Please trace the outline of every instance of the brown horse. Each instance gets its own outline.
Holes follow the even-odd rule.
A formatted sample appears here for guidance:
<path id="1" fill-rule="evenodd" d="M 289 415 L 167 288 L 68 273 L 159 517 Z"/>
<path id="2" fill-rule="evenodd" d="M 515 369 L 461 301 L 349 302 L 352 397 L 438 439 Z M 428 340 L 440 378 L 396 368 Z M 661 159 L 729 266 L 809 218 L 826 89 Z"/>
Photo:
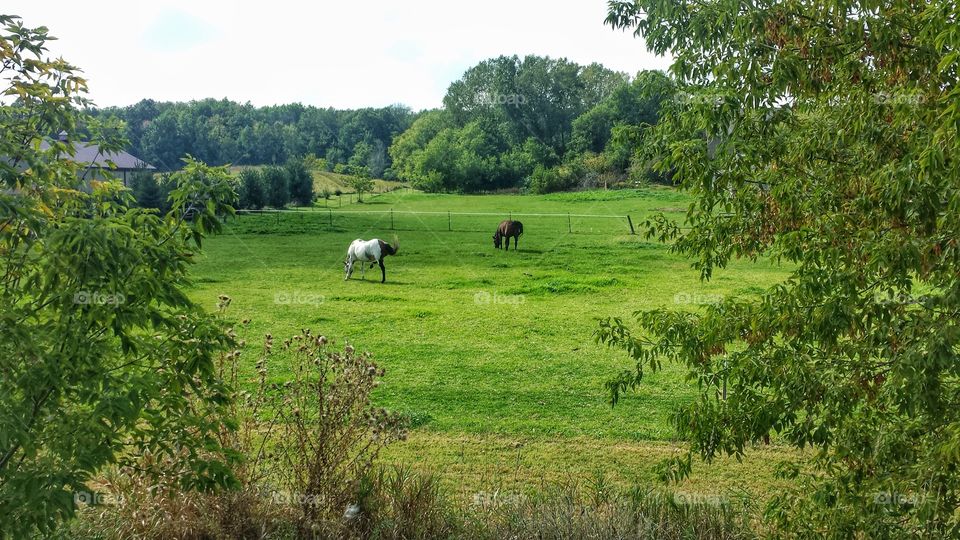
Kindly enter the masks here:
<path id="1" fill-rule="evenodd" d="M 505 220 L 500 223 L 497 230 L 493 236 L 493 239 L 495 248 L 500 249 L 503 238 L 506 238 L 506 244 L 503 248 L 509 251 L 510 237 L 514 237 L 514 248 L 516 251 L 518 243 L 519 236 L 523 234 L 523 225 L 520 221 Z"/>

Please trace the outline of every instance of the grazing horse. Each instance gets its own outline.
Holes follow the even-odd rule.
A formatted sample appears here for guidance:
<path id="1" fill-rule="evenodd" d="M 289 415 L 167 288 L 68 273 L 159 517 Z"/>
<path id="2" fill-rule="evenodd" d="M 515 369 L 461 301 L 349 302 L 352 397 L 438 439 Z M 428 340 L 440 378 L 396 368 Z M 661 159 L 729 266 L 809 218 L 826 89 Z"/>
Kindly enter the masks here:
<path id="1" fill-rule="evenodd" d="M 503 238 L 506 238 L 506 242 L 505 249 L 509 251 L 510 237 L 514 237 L 514 248 L 517 249 L 519 237 L 523 234 L 523 225 L 520 221 L 505 220 L 500 223 L 496 232 L 494 233 L 493 238 L 495 248 L 500 249 Z"/>
<path id="2" fill-rule="evenodd" d="M 382 278 L 381 283 L 385 283 L 385 270 L 383 259 L 389 255 L 395 255 L 399 248 L 399 241 L 395 238 L 393 246 L 379 239 L 373 239 L 366 241 L 359 239 L 355 240 L 350 244 L 344 264 L 345 272 L 345 280 L 349 279 L 352 274 L 356 261 L 360 263 L 362 280 L 365 278 L 365 263 L 369 262 L 372 269 L 374 263 L 378 263 L 382 273 Z"/>

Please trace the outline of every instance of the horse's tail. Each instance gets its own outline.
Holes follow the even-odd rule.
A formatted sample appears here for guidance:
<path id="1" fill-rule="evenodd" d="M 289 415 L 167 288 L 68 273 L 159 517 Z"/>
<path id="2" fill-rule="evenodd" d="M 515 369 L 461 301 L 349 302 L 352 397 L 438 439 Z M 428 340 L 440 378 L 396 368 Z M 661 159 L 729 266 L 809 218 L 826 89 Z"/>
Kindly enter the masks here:
<path id="1" fill-rule="evenodd" d="M 395 255 L 399 250 L 399 245 L 400 245 L 398 236 L 395 233 L 393 236 L 393 242 L 391 246 L 390 246 L 393 251 L 390 255 Z"/>
<path id="2" fill-rule="evenodd" d="M 517 221 L 518 231 L 518 237 L 523 234 L 523 225 L 521 222 Z"/>

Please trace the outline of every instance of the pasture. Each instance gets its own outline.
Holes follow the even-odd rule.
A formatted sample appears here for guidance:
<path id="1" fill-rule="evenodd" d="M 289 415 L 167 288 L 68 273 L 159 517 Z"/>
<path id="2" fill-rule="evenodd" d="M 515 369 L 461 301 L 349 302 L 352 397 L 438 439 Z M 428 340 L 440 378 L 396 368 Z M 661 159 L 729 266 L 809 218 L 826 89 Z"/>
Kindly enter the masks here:
<path id="1" fill-rule="evenodd" d="M 668 415 L 696 393 L 676 365 L 648 377 L 644 386 L 611 409 L 603 382 L 632 365 L 623 353 L 596 345 L 592 335 L 601 316 L 629 317 L 635 310 L 664 306 L 700 309 L 696 302 L 722 295 L 750 295 L 784 278 L 787 272 L 770 263 L 738 261 L 704 284 L 685 259 L 670 253 L 667 247 L 631 234 L 625 219 L 572 217 L 586 214 L 631 215 L 636 225 L 656 210 L 680 216 L 686 198 L 670 189 L 654 188 L 637 191 L 584 192 L 541 196 L 492 195 L 480 196 L 435 195 L 403 190 L 377 196 L 331 215 L 324 208 L 302 213 L 247 215 L 231 220 L 224 234 L 208 239 L 193 271 L 192 297 L 214 310 L 219 293 L 233 298 L 227 318 L 252 321 L 240 335 L 248 341 L 244 359 L 251 371 L 266 332 L 279 341 L 303 327 L 374 354 L 387 373 L 375 399 L 379 405 L 408 414 L 414 427 L 409 440 L 390 449 L 387 459 L 440 472 L 451 486 L 475 490 L 492 484 L 529 485 L 570 475 L 628 483 L 654 479 L 656 461 L 676 450 Z M 742 464 L 730 461 L 700 468 L 689 489 L 712 491 L 736 487 L 767 490 L 779 449 L 767 446 Z M 355 238 L 392 240 L 395 233 L 400 243 L 399 254 L 385 259 L 387 282 L 381 285 L 379 268 L 368 269 L 365 281 L 356 270 L 351 281 L 344 281 L 343 262 L 347 247 Z M 512 213 L 571 213 L 571 217 L 515 216 L 525 224 L 518 251 L 496 251 L 491 238 L 498 222 Z M 282 381 L 288 374 L 279 346 L 268 362 L 271 380 Z M 500 216 L 461 216 L 457 212 L 489 212 Z M 436 214 L 410 215 L 402 211 L 428 211 Z"/>

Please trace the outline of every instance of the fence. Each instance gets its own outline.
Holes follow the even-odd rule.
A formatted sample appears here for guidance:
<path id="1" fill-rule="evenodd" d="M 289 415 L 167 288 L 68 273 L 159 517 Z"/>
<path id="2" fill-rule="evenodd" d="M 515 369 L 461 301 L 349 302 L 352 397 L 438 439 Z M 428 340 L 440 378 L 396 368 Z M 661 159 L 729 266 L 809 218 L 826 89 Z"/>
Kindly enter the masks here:
<path id="1" fill-rule="evenodd" d="M 330 208 L 341 208 L 346 204 L 352 204 L 356 201 L 360 200 L 361 196 L 356 192 L 350 192 L 342 191 L 338 194 L 330 192 L 326 198 L 322 197 L 318 198 L 318 202 L 323 202 L 323 209 Z M 411 192 L 415 190 L 405 185 L 397 185 L 399 186 L 375 187 L 372 191 L 363 191 L 362 198 L 368 200 L 378 196 L 391 193 L 395 191 L 402 191 Z"/>
<path id="2" fill-rule="evenodd" d="M 319 229 L 328 230 L 355 230 L 360 227 L 394 230 L 463 232 L 475 232 L 492 231 L 502 219 L 516 219 L 524 222 L 525 229 L 529 231 L 531 226 L 556 232 L 566 232 L 572 234 L 635 234 L 632 218 L 627 215 L 556 213 L 427 211 L 391 210 L 344 210 L 333 208 L 310 208 L 294 210 L 237 210 L 238 216 L 250 216 L 255 220 L 239 219 L 240 228 L 252 227 L 262 232 L 272 224 L 275 228 L 291 232 Z"/>

